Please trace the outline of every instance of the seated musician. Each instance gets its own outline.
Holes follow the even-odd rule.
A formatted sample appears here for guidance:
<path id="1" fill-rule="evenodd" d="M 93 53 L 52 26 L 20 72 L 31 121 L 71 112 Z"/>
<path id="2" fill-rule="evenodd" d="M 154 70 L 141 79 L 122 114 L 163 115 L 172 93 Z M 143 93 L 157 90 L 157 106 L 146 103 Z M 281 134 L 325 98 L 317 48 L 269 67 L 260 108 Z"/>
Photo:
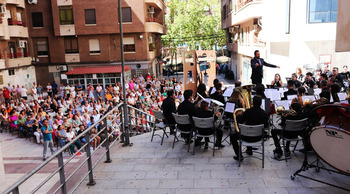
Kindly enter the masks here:
<path id="1" fill-rule="evenodd" d="M 247 125 L 257 125 L 264 124 L 266 128 L 268 125 L 268 121 L 269 117 L 266 112 L 262 109 L 261 108 L 262 98 L 259 96 L 254 96 L 253 101 L 253 107 L 249 109 L 246 110 L 239 121 L 239 123 L 244 123 Z M 238 142 L 239 138 L 239 133 L 235 133 L 230 136 L 230 139 L 236 156 L 232 157 L 236 160 L 238 160 L 239 148 Z M 249 142 L 254 142 L 259 140 L 263 137 L 249 137 L 241 136 L 242 140 Z M 246 153 L 249 155 L 253 155 L 252 148 L 253 147 L 247 147 Z M 241 155 L 241 160 L 243 160 L 243 158 Z"/>
<path id="2" fill-rule="evenodd" d="M 240 108 L 245 108 L 245 104 L 240 92 L 238 90 L 234 90 L 232 94 L 231 93 L 231 97 L 228 100 L 228 102 L 235 103 L 235 109 Z M 233 119 L 233 115 L 232 113 L 228 113 L 226 112 L 225 114 L 226 118 L 230 118 Z M 237 116 L 238 119 L 239 115 L 242 115 L 242 111 L 238 111 L 236 116 Z"/>
<path id="3" fill-rule="evenodd" d="M 280 75 L 281 74 L 276 73 L 275 76 L 274 80 L 271 82 L 272 88 L 276 88 L 283 87 L 283 83 L 281 78 Z"/>
<path id="4" fill-rule="evenodd" d="M 193 91 L 191 90 L 185 90 L 184 93 L 184 100 L 178 107 L 177 111 L 179 115 L 189 115 L 189 116 L 191 119 L 193 115 L 194 117 L 195 111 L 195 106 L 193 102 L 192 104 L 193 96 Z M 178 128 L 183 131 L 190 131 L 192 126 L 191 124 L 189 125 L 179 125 L 178 123 Z M 182 134 L 180 135 L 184 138 L 186 143 L 192 143 L 190 140 L 190 134 Z"/>
<path id="5" fill-rule="evenodd" d="M 213 82 L 213 87 L 210 87 L 209 90 L 209 95 L 210 95 L 213 89 L 214 87 L 215 89 L 215 85 L 220 82 L 219 81 L 218 79 L 214 79 Z M 203 95 L 203 97 L 204 97 L 204 96 Z"/>
<path id="6" fill-rule="evenodd" d="M 327 102 L 330 102 L 330 97 L 331 95 L 329 90 L 328 85 L 326 80 L 322 80 L 320 83 L 320 86 L 322 90 L 323 91 L 319 94 L 320 98 L 325 98 L 329 101 Z"/>
<path id="7" fill-rule="evenodd" d="M 314 88 L 316 85 L 315 81 L 313 79 L 313 74 L 310 72 L 309 71 L 306 75 L 306 78 L 303 84 L 307 86 L 309 88 Z"/>
<path id="8" fill-rule="evenodd" d="M 328 78 L 327 74 L 323 73 L 320 75 L 319 83 L 318 81 L 318 87 L 321 88 L 321 82 L 322 80 L 326 80 L 327 82 Z"/>
<path id="9" fill-rule="evenodd" d="M 292 76 L 292 80 L 294 83 L 295 88 L 298 88 L 302 85 L 300 81 L 297 79 L 298 77 L 296 73 L 293 73 Z"/>
<path id="10" fill-rule="evenodd" d="M 285 125 L 286 120 L 299 120 L 305 118 L 303 114 L 302 113 L 302 105 L 299 103 L 292 103 L 291 108 L 291 112 L 284 115 L 282 115 L 282 121 L 280 125 L 283 126 Z M 282 135 L 282 129 L 272 129 L 271 132 L 272 137 L 274 141 L 275 146 L 274 155 L 275 158 L 278 159 L 282 156 L 283 152 L 281 148 L 280 143 L 278 137 L 278 135 Z M 295 138 L 299 135 L 302 135 L 300 131 L 297 132 L 285 131 L 283 135 L 288 138 Z M 290 152 L 289 148 L 290 144 L 290 141 L 287 141 L 286 144 L 286 156 L 288 157 L 290 156 Z"/>
<path id="11" fill-rule="evenodd" d="M 304 96 L 306 91 L 305 87 L 301 86 L 297 89 L 297 95 L 298 97 L 293 99 L 292 102 L 293 103 L 295 102 L 300 104 L 303 105 L 303 101 L 302 96 Z"/>
<path id="12" fill-rule="evenodd" d="M 259 96 L 263 98 L 261 99 L 266 99 L 266 96 L 264 92 L 265 92 L 265 88 L 263 84 L 258 84 L 255 89 L 256 94 L 254 95 L 259 95 Z"/>
<path id="13" fill-rule="evenodd" d="M 196 113 L 195 116 L 201 118 L 210 118 L 214 116 L 214 112 L 210 111 L 209 112 L 208 102 L 204 101 L 202 101 L 199 108 Z M 219 147 L 220 148 L 225 147 L 225 146 L 221 144 L 222 137 L 223 135 L 223 131 L 221 130 L 217 130 L 216 133 L 216 140 L 215 147 Z M 214 129 L 213 128 L 209 129 L 204 129 L 198 128 L 198 133 L 202 135 L 210 135 L 214 133 Z M 197 139 L 195 141 L 195 146 L 197 146 L 201 145 L 202 137 L 197 137 Z M 209 138 L 205 138 L 205 149 L 208 149 L 208 146 Z M 218 118 L 213 118 L 216 119 Z"/>
<path id="14" fill-rule="evenodd" d="M 293 80 L 289 80 L 287 83 L 287 85 L 288 91 L 284 92 L 284 99 L 287 100 L 287 96 L 290 95 L 296 95 L 297 93 L 296 89 L 295 91 L 294 88 L 294 84 Z"/>
<path id="15" fill-rule="evenodd" d="M 338 83 L 334 83 L 330 85 L 330 92 L 333 99 L 333 102 L 338 102 L 339 104 L 340 100 L 338 95 L 339 91 L 340 93 L 341 87 Z"/>
<path id="16" fill-rule="evenodd" d="M 210 98 L 218 101 L 224 104 L 225 104 L 225 100 L 222 94 L 221 87 L 222 89 L 222 85 L 221 83 L 217 83 L 215 86 L 216 91 L 212 94 L 211 93 Z"/>
<path id="17" fill-rule="evenodd" d="M 204 98 L 208 98 L 208 96 L 206 90 L 206 85 L 204 83 L 200 83 L 197 88 L 197 93 L 199 94 Z M 199 101 L 203 100 L 197 95 L 196 94 L 195 103 L 195 104 L 199 103 Z"/>

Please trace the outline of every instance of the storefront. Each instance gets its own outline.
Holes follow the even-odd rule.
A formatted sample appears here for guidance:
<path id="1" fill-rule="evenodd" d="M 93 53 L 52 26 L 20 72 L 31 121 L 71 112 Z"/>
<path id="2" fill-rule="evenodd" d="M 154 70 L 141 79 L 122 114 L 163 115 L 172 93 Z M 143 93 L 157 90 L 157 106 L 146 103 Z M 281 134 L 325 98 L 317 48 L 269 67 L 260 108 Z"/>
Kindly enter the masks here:
<path id="1" fill-rule="evenodd" d="M 121 66 L 106 66 L 102 67 L 77 67 L 66 73 L 67 77 L 67 83 L 69 84 L 73 84 L 76 86 L 79 82 L 84 88 L 88 88 L 87 87 L 90 82 L 94 87 L 95 89 L 98 84 L 99 84 L 105 88 L 105 87 L 111 85 L 109 84 L 114 85 L 119 82 L 121 83 L 121 74 L 122 70 Z M 131 74 L 130 67 L 126 66 L 125 67 L 125 76 L 127 81 L 131 78 Z"/>

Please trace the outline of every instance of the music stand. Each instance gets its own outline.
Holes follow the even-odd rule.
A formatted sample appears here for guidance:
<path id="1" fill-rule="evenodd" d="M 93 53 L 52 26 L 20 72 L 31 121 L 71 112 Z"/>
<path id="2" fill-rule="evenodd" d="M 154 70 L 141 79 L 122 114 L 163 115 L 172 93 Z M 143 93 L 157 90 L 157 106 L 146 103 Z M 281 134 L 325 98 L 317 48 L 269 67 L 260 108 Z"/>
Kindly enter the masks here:
<path id="1" fill-rule="evenodd" d="M 230 102 L 226 102 L 225 108 L 224 112 L 227 113 L 225 112 L 233 114 L 235 109 L 235 103 Z M 230 119 L 226 119 L 224 120 L 230 123 L 229 132 L 227 136 L 223 139 L 221 143 L 225 142 L 226 141 L 230 146 L 231 142 L 228 142 L 227 139 L 232 133 L 231 122 L 234 122 L 233 119 L 229 118 Z"/>

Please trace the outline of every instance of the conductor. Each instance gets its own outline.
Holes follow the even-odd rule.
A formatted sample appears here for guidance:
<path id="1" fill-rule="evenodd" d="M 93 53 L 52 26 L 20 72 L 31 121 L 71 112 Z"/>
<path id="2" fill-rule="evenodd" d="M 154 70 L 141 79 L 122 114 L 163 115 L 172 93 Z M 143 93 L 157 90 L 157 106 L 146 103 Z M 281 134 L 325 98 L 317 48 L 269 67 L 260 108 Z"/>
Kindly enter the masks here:
<path id="1" fill-rule="evenodd" d="M 251 77 L 252 81 L 252 83 L 257 85 L 262 83 L 263 73 L 263 66 L 266 66 L 274 68 L 280 68 L 279 66 L 273 65 L 268 63 L 263 60 L 265 59 L 260 58 L 260 53 L 257 49 L 254 53 L 254 57 L 251 61 L 252 73 Z"/>

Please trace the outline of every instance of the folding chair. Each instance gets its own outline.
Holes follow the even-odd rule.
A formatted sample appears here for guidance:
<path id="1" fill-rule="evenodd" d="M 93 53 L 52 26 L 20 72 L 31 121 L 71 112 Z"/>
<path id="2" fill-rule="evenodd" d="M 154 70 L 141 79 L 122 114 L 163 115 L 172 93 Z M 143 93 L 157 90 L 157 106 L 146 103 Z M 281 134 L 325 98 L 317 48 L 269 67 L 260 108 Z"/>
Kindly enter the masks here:
<path id="1" fill-rule="evenodd" d="M 203 118 L 193 117 L 192 120 L 193 118 L 195 129 L 195 139 L 197 139 L 197 137 L 208 138 L 214 137 L 214 141 L 212 142 L 210 141 L 208 142 L 213 144 L 213 147 L 210 149 L 213 149 L 213 157 L 215 154 L 215 146 L 216 130 L 214 124 L 214 117 L 207 118 Z M 198 130 L 198 128 L 201 129 L 214 129 L 212 134 L 206 135 L 200 134 Z M 197 146 L 194 146 L 193 151 L 193 155 L 195 155 L 195 147 Z"/>
<path id="2" fill-rule="evenodd" d="M 172 114 L 175 120 L 177 125 L 175 129 L 175 133 L 174 138 L 173 145 L 172 149 L 174 149 L 175 142 L 177 138 L 177 133 L 189 134 L 189 141 L 191 141 L 193 134 L 192 124 L 190 119 L 188 115 L 180 115 L 173 113 Z M 189 125 L 191 126 L 191 130 L 189 131 L 184 131 L 179 128 L 179 125 Z M 188 153 L 190 149 L 190 142 L 188 142 Z"/>
<path id="3" fill-rule="evenodd" d="M 286 150 L 286 148 L 285 141 L 296 142 L 292 152 L 294 153 L 299 141 L 304 139 L 303 138 L 298 136 L 295 138 L 288 138 L 284 136 L 285 132 L 289 131 L 290 132 L 300 132 L 307 127 L 308 118 L 303 118 L 305 119 L 297 120 L 286 120 L 286 122 L 282 132 L 281 138 L 283 142 L 284 156 L 287 163 Z"/>
<path id="4" fill-rule="evenodd" d="M 258 125 L 249 125 L 239 124 L 239 168 L 241 164 L 242 148 L 242 146 L 258 147 L 262 147 L 262 152 L 253 151 L 256 153 L 262 154 L 262 158 L 254 157 L 256 156 L 250 156 L 262 160 L 262 168 L 264 168 L 264 137 L 263 139 L 264 131 L 264 124 Z M 258 141 L 250 142 L 249 142 L 242 140 L 242 136 L 249 137 L 260 137 Z"/>
<path id="5" fill-rule="evenodd" d="M 167 133 L 166 130 L 167 127 L 170 127 L 170 125 L 164 123 L 165 119 L 165 118 L 162 111 L 159 111 L 153 110 L 153 113 L 155 117 L 155 119 L 159 121 L 159 123 L 156 123 L 153 129 L 151 140 L 151 142 L 153 141 L 153 137 L 156 136 L 158 136 L 162 138 L 161 145 L 163 144 L 164 136 L 169 137 L 166 133 Z M 158 128 L 162 130 L 163 130 L 163 134 L 162 136 L 157 134 L 155 134 L 156 127 L 157 128 Z"/>

